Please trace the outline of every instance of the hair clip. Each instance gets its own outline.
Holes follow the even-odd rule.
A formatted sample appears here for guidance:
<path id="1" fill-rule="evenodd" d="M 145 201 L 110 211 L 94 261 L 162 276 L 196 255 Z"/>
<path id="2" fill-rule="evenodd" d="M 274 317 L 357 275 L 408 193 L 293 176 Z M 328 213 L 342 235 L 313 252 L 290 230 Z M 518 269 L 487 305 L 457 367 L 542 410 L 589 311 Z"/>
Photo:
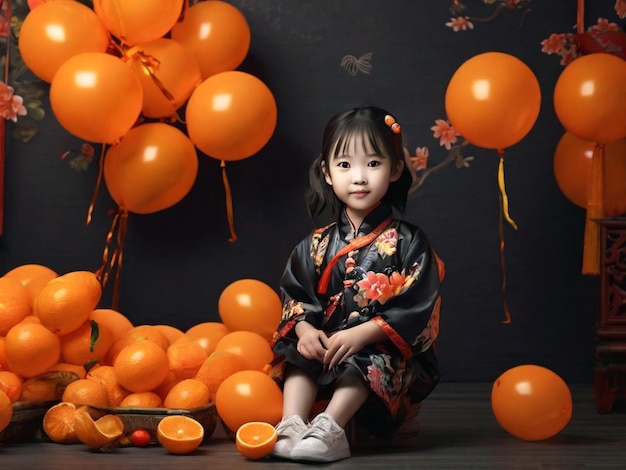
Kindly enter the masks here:
<path id="1" fill-rule="evenodd" d="M 385 124 L 389 126 L 391 128 L 392 132 L 396 134 L 400 134 L 401 132 L 401 127 L 400 125 L 395 119 L 392 115 L 387 114 L 386 116 L 385 114 L 384 120 Z"/>

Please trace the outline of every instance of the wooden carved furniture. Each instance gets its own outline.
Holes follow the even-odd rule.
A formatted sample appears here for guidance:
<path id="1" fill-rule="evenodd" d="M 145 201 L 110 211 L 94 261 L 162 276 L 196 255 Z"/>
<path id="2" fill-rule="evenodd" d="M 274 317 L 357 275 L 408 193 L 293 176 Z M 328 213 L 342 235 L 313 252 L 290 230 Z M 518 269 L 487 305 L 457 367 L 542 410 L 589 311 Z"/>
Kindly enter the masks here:
<path id="1" fill-rule="evenodd" d="M 597 412 L 602 413 L 607 413 L 612 411 L 614 403 L 626 396 L 626 217 L 599 220 L 601 232 L 600 300 L 596 328 L 594 388 Z"/>

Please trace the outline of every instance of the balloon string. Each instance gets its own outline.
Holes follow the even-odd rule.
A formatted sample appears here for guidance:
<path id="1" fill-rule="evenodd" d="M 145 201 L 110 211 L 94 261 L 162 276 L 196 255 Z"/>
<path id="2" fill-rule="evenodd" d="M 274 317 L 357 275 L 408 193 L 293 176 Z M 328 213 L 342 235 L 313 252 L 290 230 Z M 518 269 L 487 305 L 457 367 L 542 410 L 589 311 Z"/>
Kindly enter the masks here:
<path id="1" fill-rule="evenodd" d="M 119 309 L 119 299 L 120 281 L 123 253 L 124 244 L 128 230 L 128 211 L 118 208 L 113 219 L 112 224 L 107 236 L 102 258 L 102 266 L 95 272 L 103 288 L 106 286 L 110 275 L 113 269 L 117 268 L 114 280 L 112 305 L 112 309 Z"/>
<path id="2" fill-rule="evenodd" d="M 114 281 L 112 299 L 112 308 L 115 310 L 119 310 L 120 296 L 120 282 L 121 276 L 124 245 L 128 230 L 128 211 L 122 212 L 117 236 L 118 257 L 117 258 L 117 267 Z"/>
<path id="3" fill-rule="evenodd" d="M 506 287 L 507 283 L 506 278 L 506 270 L 505 247 L 504 234 L 503 211 L 503 199 L 501 193 L 499 197 L 500 205 L 500 215 L 498 223 L 499 236 L 500 242 L 499 247 L 500 261 L 502 277 L 502 295 L 503 309 L 505 314 L 505 318 L 501 323 L 507 324 L 511 324 L 511 317 L 506 297 Z"/>
<path id="4" fill-rule="evenodd" d="M 120 218 L 123 210 L 118 209 L 115 213 L 109 232 L 107 234 L 102 257 L 102 266 L 96 271 L 96 275 L 104 288 L 106 285 L 110 271 L 113 269 L 117 258 L 117 250 L 112 244 Z M 110 251 L 112 255 L 108 255 Z"/>
<path id="5" fill-rule="evenodd" d="M 106 145 L 103 143 L 99 161 L 99 165 L 97 178 L 96 183 L 89 206 L 87 215 L 86 224 L 89 225 L 92 219 L 92 215 L 99 192 L 101 184 L 103 177 L 103 171 Z"/>
<path id="6" fill-rule="evenodd" d="M 581 35 L 584 31 L 584 0 L 578 0 L 577 5 L 577 33 Z"/>
<path id="7" fill-rule="evenodd" d="M 234 223 L 234 214 L 232 200 L 232 195 L 231 190 L 226 171 L 226 163 L 222 160 L 220 165 L 222 169 L 222 178 L 225 191 L 226 201 L 227 218 L 231 235 L 228 242 L 233 242 L 237 240 L 237 236 L 235 232 Z"/>
<path id="8" fill-rule="evenodd" d="M 591 178 L 588 192 L 584 236 L 582 274 L 598 275 L 600 271 L 600 229 L 596 220 L 604 217 L 604 145 L 597 143 L 594 148 L 591 171 Z"/>
<path id="9" fill-rule="evenodd" d="M 175 106 L 175 100 L 174 96 L 170 93 L 159 79 L 154 72 L 158 69 L 160 65 L 160 61 L 156 58 L 142 51 L 137 51 L 132 54 L 133 58 L 137 56 L 143 68 L 148 74 L 151 79 L 155 85 L 159 90 L 168 100 L 171 104 Z"/>
<path id="10" fill-rule="evenodd" d="M 499 157 L 498 176 L 498 182 L 501 198 L 502 203 L 503 216 L 511 226 L 515 229 L 517 229 L 517 226 L 514 220 L 510 217 L 509 212 L 509 204 L 505 186 L 504 165 L 504 150 L 498 150 Z"/>
<path id="11" fill-rule="evenodd" d="M 507 286 L 506 273 L 505 242 L 504 237 L 504 220 L 506 220 L 513 228 L 517 230 L 517 225 L 510 216 L 508 210 L 508 198 L 505 187 L 504 166 L 504 149 L 498 149 L 499 160 L 498 169 L 499 203 L 499 216 L 498 227 L 500 243 L 499 248 L 500 259 L 502 278 L 502 295 L 503 307 L 505 314 L 505 318 L 502 323 L 507 324 L 511 324 L 511 317 L 506 297 L 506 284 Z"/>

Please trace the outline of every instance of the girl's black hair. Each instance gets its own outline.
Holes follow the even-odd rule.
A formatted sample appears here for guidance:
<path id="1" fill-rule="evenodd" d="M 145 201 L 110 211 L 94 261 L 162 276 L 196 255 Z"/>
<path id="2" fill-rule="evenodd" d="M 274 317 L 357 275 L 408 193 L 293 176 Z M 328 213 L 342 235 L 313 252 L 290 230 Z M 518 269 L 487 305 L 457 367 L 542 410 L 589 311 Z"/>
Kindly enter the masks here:
<path id="1" fill-rule="evenodd" d="M 401 162 L 405 161 L 401 133 L 395 133 L 385 121 L 385 117 L 392 114 L 383 109 L 372 106 L 366 106 L 349 110 L 334 116 L 328 121 L 323 133 L 322 152 L 312 163 L 309 173 L 309 188 L 307 194 L 307 207 L 309 215 L 316 222 L 325 214 L 335 218 L 342 209 L 342 204 L 335 195 L 331 186 L 327 184 L 322 168 L 324 164 L 328 169 L 331 159 L 344 152 L 347 145 L 355 138 L 361 138 L 378 154 L 391 160 L 392 167 L 396 167 Z M 405 210 L 409 191 L 412 181 L 412 177 L 408 166 L 404 163 L 401 175 L 397 181 L 391 182 L 383 201 L 401 213 Z"/>

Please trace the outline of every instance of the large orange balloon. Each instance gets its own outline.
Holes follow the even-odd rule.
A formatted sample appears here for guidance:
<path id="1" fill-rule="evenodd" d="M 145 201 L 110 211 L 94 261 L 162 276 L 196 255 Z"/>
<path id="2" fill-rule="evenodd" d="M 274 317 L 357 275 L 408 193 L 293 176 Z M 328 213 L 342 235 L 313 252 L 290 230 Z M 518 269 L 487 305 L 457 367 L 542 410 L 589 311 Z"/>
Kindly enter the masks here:
<path id="1" fill-rule="evenodd" d="M 605 144 L 626 137 L 626 61 L 609 53 L 593 53 L 578 58 L 565 67 L 558 79 L 554 91 L 554 107 L 558 118 L 566 130 L 583 140 Z"/>
<path id="2" fill-rule="evenodd" d="M 118 58 L 108 54 L 99 52 L 89 52 L 73 56 L 60 66 L 51 83 L 50 92 L 50 101 L 53 112 L 60 124 L 72 134 L 87 141 L 102 143 L 115 143 L 134 125 L 141 111 L 143 93 L 140 82 L 130 69 Z"/>
<path id="3" fill-rule="evenodd" d="M 242 63 L 246 56 L 249 48 L 251 35 L 247 21 L 241 12 L 234 6 L 223 1 L 216 0 L 196 3 L 186 11 L 182 21 L 177 23 L 172 29 L 172 38 L 186 46 L 194 55 L 199 64 L 203 80 L 217 73 L 234 70 Z"/>
<path id="4" fill-rule="evenodd" d="M 504 149 L 520 141 L 530 130 L 538 117 L 541 101 L 540 87 L 534 74 L 526 64 L 516 57 L 501 52 L 488 52 L 474 56 L 462 64 L 456 71 L 449 82 L 445 96 L 445 106 L 448 119 L 461 136 L 476 146 L 491 149 Z"/>
<path id="5" fill-rule="evenodd" d="M 173 126 L 163 123 L 148 123 L 133 128 L 123 137 L 119 144 L 111 147 L 105 155 L 104 168 L 104 180 L 111 196 L 120 208 L 139 214 L 153 213 L 167 208 L 179 202 L 189 191 L 193 185 L 197 176 L 198 164 L 196 150 L 185 134 Z"/>
<path id="6" fill-rule="evenodd" d="M 269 341 L 259 334 L 250 331 L 240 330 L 238 331 L 233 331 L 223 336 L 216 344 L 215 351 L 225 350 L 238 355 L 243 358 L 246 363 L 248 369 L 255 370 L 262 370 L 273 359 L 273 353 Z"/>
<path id="7" fill-rule="evenodd" d="M 257 333 L 270 340 L 281 319 L 282 303 L 276 291 L 261 281 L 253 279 L 241 279 L 232 283 L 224 289 L 219 298 L 218 305 L 219 316 L 224 324 L 232 331 L 245 330 Z"/>
<path id="8" fill-rule="evenodd" d="M 276 102 L 269 88 L 260 80 L 254 76 L 240 71 L 229 71 L 214 75 L 204 80 L 194 91 L 189 99 L 186 109 L 186 119 L 188 134 L 193 143 L 208 156 L 221 160 L 241 160 L 258 152 L 270 139 L 276 126 L 277 118 Z"/>
<path id="9" fill-rule="evenodd" d="M 556 374 L 547 368 L 535 365 L 520 365 L 504 372 L 493 384 L 491 397 L 492 409 L 499 424 L 507 431 L 514 436 L 524 440 L 533 441 L 548 439 L 561 431 L 569 422 L 572 412 L 572 399 L 570 391 L 566 383 Z"/>
<path id="10" fill-rule="evenodd" d="M 102 20 L 110 32 L 128 46 L 150 41 L 163 36 L 168 33 L 180 16 L 184 0 L 94 0 L 93 4 L 95 12 Z"/>
<path id="11" fill-rule="evenodd" d="M 87 52 L 106 52 L 110 39 L 109 34 L 102 22 L 92 9 L 78 2 L 70 1 L 54 1 L 42 4 L 27 14 L 21 27 L 18 44 L 21 57 L 28 68 L 43 81 L 50 83 L 58 69 L 66 60 L 77 54 Z"/>
<path id="12" fill-rule="evenodd" d="M 229 429 L 234 432 L 244 423 L 252 421 L 261 421 L 276 425 L 282 417 L 282 392 L 276 382 L 263 372 L 250 370 L 236 372 L 228 377 L 222 382 L 217 390 L 215 399 L 216 409 L 219 416 Z"/>
<path id="13" fill-rule="evenodd" d="M 188 99 L 197 85 L 201 82 L 200 70 L 194 57 L 188 49 L 176 41 L 164 38 L 156 39 L 130 48 L 124 55 L 129 58 L 127 62 L 140 80 L 143 91 L 143 101 L 142 112 L 145 116 L 153 118 L 166 118 L 174 116 L 176 112 Z"/>
<path id="14" fill-rule="evenodd" d="M 555 151 L 553 164 L 555 177 L 558 185 L 563 194 L 572 202 L 582 208 L 587 208 L 588 191 L 591 178 L 592 160 L 596 143 L 582 140 L 567 131 L 560 140 Z M 604 212 L 606 217 L 616 217 L 626 214 L 626 138 L 604 145 Z"/>

